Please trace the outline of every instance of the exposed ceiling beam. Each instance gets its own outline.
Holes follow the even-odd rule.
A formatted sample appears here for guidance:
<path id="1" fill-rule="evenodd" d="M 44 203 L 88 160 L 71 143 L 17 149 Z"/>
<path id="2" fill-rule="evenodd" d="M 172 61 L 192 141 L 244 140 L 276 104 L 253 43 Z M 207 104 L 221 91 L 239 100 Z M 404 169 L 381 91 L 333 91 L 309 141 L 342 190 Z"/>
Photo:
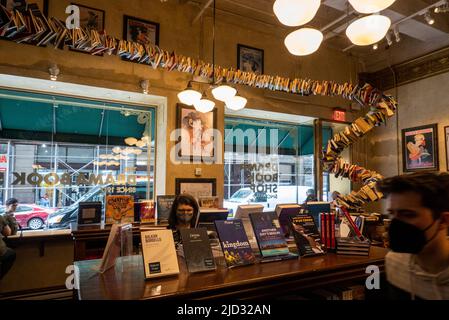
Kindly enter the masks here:
<path id="1" fill-rule="evenodd" d="M 194 19 L 193 18 L 192 25 L 196 23 L 199 20 L 203 14 L 207 9 L 213 2 L 215 0 L 208 0 L 203 6 L 200 10 L 200 11 Z"/>

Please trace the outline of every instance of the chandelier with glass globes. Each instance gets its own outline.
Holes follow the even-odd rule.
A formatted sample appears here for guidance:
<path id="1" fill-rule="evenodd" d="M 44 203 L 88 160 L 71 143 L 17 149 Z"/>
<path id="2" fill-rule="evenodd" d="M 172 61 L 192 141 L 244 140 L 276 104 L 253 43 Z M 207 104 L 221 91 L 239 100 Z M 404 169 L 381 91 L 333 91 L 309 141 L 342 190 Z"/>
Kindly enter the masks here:
<path id="1" fill-rule="evenodd" d="M 347 0 L 357 12 L 367 15 L 352 22 L 346 29 L 346 35 L 354 45 L 365 46 L 375 44 L 385 37 L 391 25 L 391 20 L 387 17 L 379 14 L 379 12 L 391 6 L 396 0 Z M 287 26 L 296 27 L 302 26 L 310 22 L 315 16 L 321 4 L 321 0 L 276 0 L 273 5 L 273 9 L 276 16 L 281 23 Z M 292 32 L 286 37 L 284 43 L 290 53 L 297 56 L 302 56 L 309 55 L 318 50 L 324 38 L 322 32 L 313 28 L 304 27 Z"/>

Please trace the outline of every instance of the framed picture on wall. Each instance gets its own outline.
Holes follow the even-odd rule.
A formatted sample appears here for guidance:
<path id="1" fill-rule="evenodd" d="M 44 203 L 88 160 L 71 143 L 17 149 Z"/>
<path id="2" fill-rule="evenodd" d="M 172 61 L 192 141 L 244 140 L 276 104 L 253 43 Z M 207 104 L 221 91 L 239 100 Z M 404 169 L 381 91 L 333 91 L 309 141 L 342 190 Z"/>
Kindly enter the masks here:
<path id="1" fill-rule="evenodd" d="M 213 111 L 205 113 L 197 112 L 193 106 L 189 106 L 182 104 L 177 104 L 177 121 L 176 128 L 181 130 L 177 145 L 177 160 L 184 159 L 214 161 L 215 153 L 215 146 L 214 131 L 217 127 L 217 110 L 215 107 Z"/>
<path id="2" fill-rule="evenodd" d="M 449 126 L 447 126 L 444 128 L 445 136 L 445 145 L 446 157 L 446 161 L 447 171 L 449 171 Z"/>
<path id="3" fill-rule="evenodd" d="M 80 10 L 80 27 L 87 29 L 93 29 L 99 32 L 103 32 L 105 28 L 105 11 L 100 9 L 93 8 L 86 6 L 74 3 L 71 4 L 78 6 Z"/>
<path id="4" fill-rule="evenodd" d="M 203 197 L 209 197 L 216 196 L 216 179 L 212 178 L 175 178 L 175 189 L 176 195 L 186 193 L 191 195 L 196 198 Z"/>
<path id="5" fill-rule="evenodd" d="M 0 0 L 0 4 L 5 7 L 8 11 L 17 10 L 22 11 L 26 10 L 26 4 L 27 4 L 25 0 Z M 41 9 L 42 10 L 43 10 L 42 6 Z"/>
<path id="6" fill-rule="evenodd" d="M 438 124 L 432 124 L 423 126 L 405 129 L 402 129 L 403 169 L 404 172 L 428 171 L 439 171 L 438 144 Z"/>
<path id="7" fill-rule="evenodd" d="M 133 17 L 125 15 L 124 18 L 124 28 L 123 35 L 125 40 L 131 41 L 139 43 L 143 45 L 151 44 L 155 45 L 159 45 L 159 31 L 160 25 L 157 23 Z"/>
<path id="8" fill-rule="evenodd" d="M 240 44 L 238 44 L 237 49 L 237 68 L 242 71 L 247 72 L 253 72 L 257 74 L 264 74 L 264 50 L 251 47 Z"/>

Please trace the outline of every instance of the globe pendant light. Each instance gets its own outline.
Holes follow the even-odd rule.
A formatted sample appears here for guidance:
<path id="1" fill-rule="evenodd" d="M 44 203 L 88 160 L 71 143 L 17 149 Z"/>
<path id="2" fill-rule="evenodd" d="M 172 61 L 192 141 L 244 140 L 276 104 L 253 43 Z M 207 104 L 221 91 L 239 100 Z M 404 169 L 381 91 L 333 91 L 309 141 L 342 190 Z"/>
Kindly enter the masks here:
<path id="1" fill-rule="evenodd" d="M 391 25 L 391 20 L 387 17 L 380 15 L 371 15 L 359 19 L 350 24 L 346 30 L 346 34 L 352 43 L 356 45 L 361 46 L 371 45 L 378 42 L 385 37 Z"/>
<path id="2" fill-rule="evenodd" d="M 320 0 L 276 0 L 273 6 L 274 13 L 281 23 L 287 26 L 300 26 L 305 24 L 309 22 L 313 19 L 317 12 L 320 6 L 321 2 Z"/>
<path id="3" fill-rule="evenodd" d="M 186 105 L 192 106 L 193 105 L 200 100 L 202 96 L 201 93 L 193 89 L 191 82 L 189 82 L 187 88 L 179 93 L 177 95 L 180 102 Z"/>
<path id="4" fill-rule="evenodd" d="M 197 111 L 202 113 L 206 113 L 211 111 L 213 110 L 215 106 L 215 102 L 212 101 L 206 98 L 203 98 L 195 103 L 194 106 Z"/>
<path id="5" fill-rule="evenodd" d="M 226 107 L 229 109 L 236 111 L 243 109 L 246 105 L 247 103 L 247 99 L 243 97 L 239 96 L 234 96 L 226 101 Z"/>
<path id="6" fill-rule="evenodd" d="M 284 42 L 289 52 L 294 55 L 301 56 L 309 55 L 318 50 L 323 39 L 323 34 L 318 30 L 310 28 L 302 28 L 291 33 L 286 37 Z"/>
<path id="7" fill-rule="evenodd" d="M 350 4 L 352 5 L 355 10 L 361 13 L 368 14 L 379 12 L 387 8 L 393 4 L 396 0 L 349 0 Z"/>
<path id="8" fill-rule="evenodd" d="M 229 99 L 235 96 L 237 92 L 238 91 L 234 88 L 230 86 L 223 84 L 217 87 L 212 90 L 212 94 L 216 100 L 222 101 L 224 102 Z"/>

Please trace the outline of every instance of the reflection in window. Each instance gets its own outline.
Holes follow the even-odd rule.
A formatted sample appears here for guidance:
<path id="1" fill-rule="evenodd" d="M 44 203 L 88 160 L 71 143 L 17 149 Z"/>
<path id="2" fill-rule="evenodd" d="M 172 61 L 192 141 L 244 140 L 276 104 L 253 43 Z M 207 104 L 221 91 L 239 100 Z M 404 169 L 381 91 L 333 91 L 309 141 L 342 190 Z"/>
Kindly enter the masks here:
<path id="1" fill-rule="evenodd" d="M 10 197 L 18 198 L 20 205 L 17 211 L 17 217 L 22 227 L 36 229 L 47 227 L 66 227 L 77 219 L 77 210 L 79 202 L 90 201 L 103 201 L 106 192 L 115 192 L 111 186 L 133 186 L 133 190 L 124 191 L 133 193 L 136 200 L 153 198 L 154 174 L 154 134 L 155 112 L 153 108 L 118 105 L 113 103 L 27 93 L 7 90 L 1 90 L 3 96 L 0 100 L 0 117 L 2 128 L 0 132 L 0 200 L 2 205 L 0 210 L 4 210 L 3 203 Z M 125 143 L 125 138 L 133 137 L 136 141 L 132 145 Z"/>

